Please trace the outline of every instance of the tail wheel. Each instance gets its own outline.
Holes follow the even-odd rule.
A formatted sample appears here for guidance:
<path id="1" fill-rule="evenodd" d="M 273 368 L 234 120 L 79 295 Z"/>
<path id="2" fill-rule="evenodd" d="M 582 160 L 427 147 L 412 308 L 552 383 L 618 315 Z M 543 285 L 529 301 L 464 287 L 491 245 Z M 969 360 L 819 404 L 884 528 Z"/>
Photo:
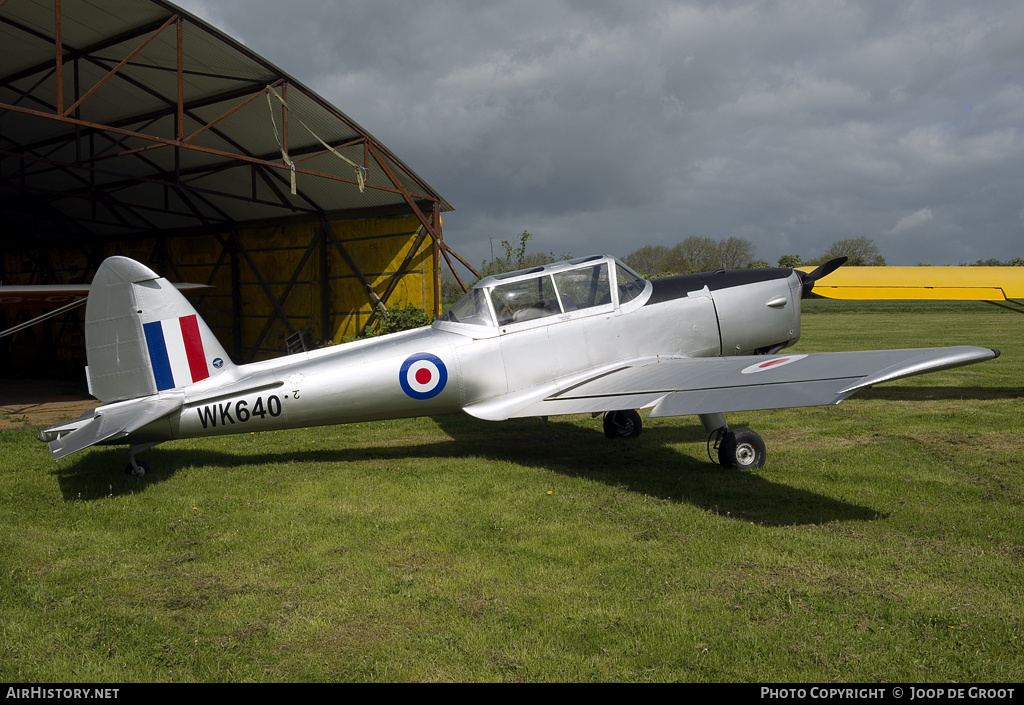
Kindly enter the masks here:
<path id="1" fill-rule="evenodd" d="M 144 477 L 150 468 L 149 464 L 147 462 L 130 458 L 131 462 L 125 467 L 125 474 L 130 476 L 139 477 Z"/>
<path id="2" fill-rule="evenodd" d="M 755 432 L 749 429 L 728 430 L 724 435 L 719 445 L 718 459 L 721 466 L 727 468 L 736 468 L 744 470 L 759 468 L 765 464 L 766 458 L 766 448 L 763 439 Z"/>
<path id="3" fill-rule="evenodd" d="M 635 438 L 640 434 L 642 427 L 642 421 L 639 413 L 634 410 L 621 410 L 606 413 L 603 424 L 606 437 L 610 439 L 630 439 Z"/>

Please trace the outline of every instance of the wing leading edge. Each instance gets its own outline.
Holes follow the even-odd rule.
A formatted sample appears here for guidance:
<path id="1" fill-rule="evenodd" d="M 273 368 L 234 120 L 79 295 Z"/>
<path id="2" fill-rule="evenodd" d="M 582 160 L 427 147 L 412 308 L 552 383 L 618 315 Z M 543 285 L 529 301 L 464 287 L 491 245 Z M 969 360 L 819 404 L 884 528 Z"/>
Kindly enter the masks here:
<path id="1" fill-rule="evenodd" d="M 998 358 L 999 350 L 969 346 L 956 347 L 781 355 L 698 358 L 644 358 L 593 371 L 588 374 L 466 406 L 465 411 L 478 418 L 496 420 L 519 417 L 601 412 L 619 409 L 652 407 L 650 417 L 716 413 L 837 404 L 860 389 L 884 382 Z"/>

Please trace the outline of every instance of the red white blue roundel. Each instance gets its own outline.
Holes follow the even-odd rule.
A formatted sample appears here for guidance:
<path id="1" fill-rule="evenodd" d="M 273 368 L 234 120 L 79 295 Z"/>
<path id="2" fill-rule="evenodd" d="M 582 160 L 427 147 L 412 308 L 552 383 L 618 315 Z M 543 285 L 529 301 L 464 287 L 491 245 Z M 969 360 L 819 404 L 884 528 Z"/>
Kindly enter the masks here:
<path id="1" fill-rule="evenodd" d="M 785 357 L 776 357 L 769 360 L 751 365 L 741 370 L 741 374 L 750 374 L 770 370 L 796 362 L 806 357 L 806 354 L 798 354 Z"/>
<path id="2" fill-rule="evenodd" d="M 445 387 L 448 379 L 448 371 L 441 359 L 434 355 L 427 353 L 417 353 L 406 359 L 401 367 L 399 377 L 400 384 L 403 390 L 409 397 L 419 400 L 429 399 L 441 393 Z"/>

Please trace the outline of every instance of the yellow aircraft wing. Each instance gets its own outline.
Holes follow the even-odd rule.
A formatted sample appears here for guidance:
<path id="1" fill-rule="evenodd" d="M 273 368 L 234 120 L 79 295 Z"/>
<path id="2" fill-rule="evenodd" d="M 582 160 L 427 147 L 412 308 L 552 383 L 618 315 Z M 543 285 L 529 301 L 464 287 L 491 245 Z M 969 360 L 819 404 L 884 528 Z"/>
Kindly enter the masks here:
<path id="1" fill-rule="evenodd" d="M 919 266 L 913 267 L 886 266 L 882 267 L 855 266 L 839 268 L 816 282 L 813 291 L 822 297 L 838 299 L 917 299 L 968 300 L 985 301 L 1020 311 L 1014 299 L 1024 299 L 1024 267 Z M 810 271 L 814 267 L 800 267 L 804 271 Z"/>

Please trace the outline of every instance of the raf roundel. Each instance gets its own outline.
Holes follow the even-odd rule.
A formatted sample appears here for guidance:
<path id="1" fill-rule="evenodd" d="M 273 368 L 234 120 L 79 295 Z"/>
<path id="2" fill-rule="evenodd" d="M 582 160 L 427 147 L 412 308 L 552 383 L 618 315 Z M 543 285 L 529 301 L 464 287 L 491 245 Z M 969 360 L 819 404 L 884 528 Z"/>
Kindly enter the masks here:
<path id="1" fill-rule="evenodd" d="M 433 398 L 442 392 L 446 385 L 448 378 L 448 371 L 442 360 L 436 356 L 428 353 L 417 353 L 406 359 L 400 369 L 399 378 L 400 384 L 404 392 L 413 399 L 422 400 Z"/>
<path id="2" fill-rule="evenodd" d="M 753 364 L 741 370 L 741 374 L 750 374 L 776 369 L 783 366 L 791 364 L 808 356 L 805 354 L 799 354 L 786 357 L 777 357 L 766 361 Z"/>

